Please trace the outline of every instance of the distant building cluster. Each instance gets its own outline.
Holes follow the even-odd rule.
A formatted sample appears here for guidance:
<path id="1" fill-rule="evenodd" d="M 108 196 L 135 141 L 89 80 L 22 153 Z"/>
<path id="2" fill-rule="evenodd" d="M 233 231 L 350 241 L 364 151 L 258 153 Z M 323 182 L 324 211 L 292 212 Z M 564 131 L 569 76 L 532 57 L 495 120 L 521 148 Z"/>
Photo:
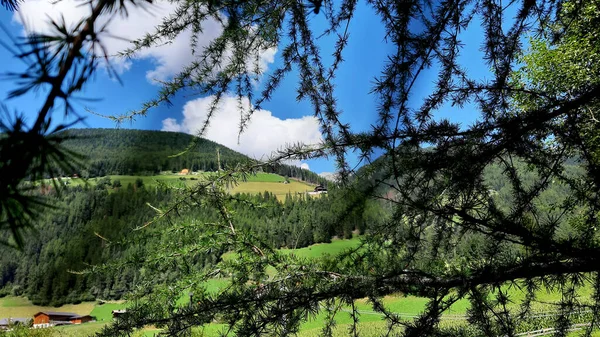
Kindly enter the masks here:
<path id="1" fill-rule="evenodd" d="M 36 313 L 32 318 L 8 318 L 0 319 L 0 330 L 9 330 L 14 326 L 19 325 L 36 328 L 45 328 L 64 325 L 75 325 L 95 321 L 95 317 L 88 315 L 84 315 L 68 312 L 45 311 Z M 115 315 L 114 310 L 113 312 L 113 318 Z"/>

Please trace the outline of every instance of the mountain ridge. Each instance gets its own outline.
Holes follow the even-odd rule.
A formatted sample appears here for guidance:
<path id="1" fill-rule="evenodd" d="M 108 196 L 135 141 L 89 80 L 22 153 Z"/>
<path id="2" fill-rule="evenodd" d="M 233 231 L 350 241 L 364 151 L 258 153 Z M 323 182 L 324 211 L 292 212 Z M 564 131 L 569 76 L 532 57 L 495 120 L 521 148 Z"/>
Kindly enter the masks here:
<path id="1" fill-rule="evenodd" d="M 80 128 L 75 128 L 62 131 L 69 137 L 64 143 L 65 147 L 77 153 L 84 154 L 87 158 L 85 167 L 79 172 L 62 172 L 66 175 L 78 174 L 84 177 L 90 177 L 121 174 L 126 175 L 152 175 L 165 171 L 178 172 L 184 169 L 195 171 L 206 171 L 211 172 L 219 170 L 219 161 L 222 168 L 253 160 L 247 156 L 231 149 L 226 146 L 204 138 L 199 138 L 185 133 L 168 131 L 128 129 Z M 286 177 L 290 177 L 313 183 L 319 183 L 325 180 L 313 172 L 299 167 L 283 164 L 265 168 L 265 172 L 278 174 Z M 217 156 L 217 148 L 219 153 L 219 160 Z"/>

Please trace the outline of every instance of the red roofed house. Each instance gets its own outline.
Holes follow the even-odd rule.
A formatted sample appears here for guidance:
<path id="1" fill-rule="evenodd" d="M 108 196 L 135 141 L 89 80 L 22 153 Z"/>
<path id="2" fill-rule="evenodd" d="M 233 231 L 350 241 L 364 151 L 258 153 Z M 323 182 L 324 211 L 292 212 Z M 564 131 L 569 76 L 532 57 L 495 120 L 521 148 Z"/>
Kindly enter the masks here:
<path id="1" fill-rule="evenodd" d="M 75 313 L 63 312 L 55 312 L 47 311 L 45 312 L 39 312 L 34 315 L 33 324 L 33 328 L 40 328 L 61 325 L 80 324 L 92 321 L 94 319 L 88 315 L 80 315 Z"/>

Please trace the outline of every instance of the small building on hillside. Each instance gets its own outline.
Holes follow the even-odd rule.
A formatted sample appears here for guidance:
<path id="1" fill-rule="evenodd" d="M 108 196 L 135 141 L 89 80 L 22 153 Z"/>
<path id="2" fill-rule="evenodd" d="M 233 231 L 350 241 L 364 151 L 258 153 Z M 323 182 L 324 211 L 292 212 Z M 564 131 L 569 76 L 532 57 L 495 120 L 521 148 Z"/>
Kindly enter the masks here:
<path id="1" fill-rule="evenodd" d="M 316 195 L 323 194 L 327 194 L 327 188 L 322 185 L 317 185 L 314 189 L 314 191 L 311 191 L 307 193 L 310 195 Z"/>
<path id="2" fill-rule="evenodd" d="M 112 310 L 112 313 L 113 319 L 116 319 L 120 317 L 124 314 L 126 313 L 126 309 L 120 309 L 118 310 Z"/>
<path id="3" fill-rule="evenodd" d="M 182 169 L 179 174 L 182 175 L 188 175 L 189 173 L 189 169 Z"/>
<path id="4" fill-rule="evenodd" d="M 315 187 L 314 192 L 321 193 L 327 193 L 327 188 L 322 185 L 319 185 Z"/>
<path id="5" fill-rule="evenodd" d="M 31 320 L 30 318 L 2 318 L 4 319 L 0 319 L 0 330 L 6 330 L 10 328 L 15 325 L 28 325 Z"/>
<path id="6" fill-rule="evenodd" d="M 93 321 L 93 317 L 88 315 L 80 315 L 75 313 L 63 312 L 55 312 L 48 311 L 44 312 L 39 312 L 34 315 L 33 320 L 33 328 L 42 328 L 55 326 L 62 325 L 81 324 Z"/>

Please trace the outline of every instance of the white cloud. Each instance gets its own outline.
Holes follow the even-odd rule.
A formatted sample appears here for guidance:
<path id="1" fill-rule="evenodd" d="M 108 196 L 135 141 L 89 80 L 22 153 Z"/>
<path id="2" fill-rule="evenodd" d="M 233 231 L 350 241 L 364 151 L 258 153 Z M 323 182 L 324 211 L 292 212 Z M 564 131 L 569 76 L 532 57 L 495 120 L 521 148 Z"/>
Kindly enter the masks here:
<path id="1" fill-rule="evenodd" d="M 182 132 L 182 126 L 177 123 L 176 119 L 172 118 L 167 118 L 162 121 L 162 126 L 163 124 L 162 131 Z"/>
<path id="2" fill-rule="evenodd" d="M 303 169 L 310 170 L 310 168 L 308 164 L 309 163 L 301 163 L 300 167 Z"/>
<path id="3" fill-rule="evenodd" d="M 117 38 L 111 38 L 107 37 L 103 39 L 104 45 L 109 55 L 114 55 L 132 46 L 130 41 L 143 37 L 146 33 L 154 31 L 155 27 L 162 23 L 162 19 L 172 13 L 178 5 L 169 1 L 163 0 L 141 7 L 127 6 L 129 16 L 115 16 L 108 26 L 108 32 Z M 19 12 L 14 15 L 13 20 L 22 24 L 30 31 L 47 33 L 51 31 L 50 18 L 59 21 L 62 15 L 69 28 L 91 12 L 90 6 L 81 1 L 75 0 L 28 0 L 21 3 Z M 194 59 L 190 46 L 191 31 L 187 30 L 181 33 L 174 39 L 163 45 L 144 50 L 135 58 L 146 58 L 154 61 L 156 67 L 145 74 L 148 80 L 165 80 L 177 73 Z M 203 32 L 198 37 L 198 47 L 205 47 L 222 32 L 221 24 L 213 19 L 208 19 L 203 24 Z M 273 60 L 277 49 L 273 48 L 260 53 L 260 64 L 263 72 Z M 121 72 L 129 70 L 132 60 L 114 57 L 110 60 L 117 71 Z M 106 19 L 99 20 L 98 24 L 106 23 Z"/>
<path id="4" fill-rule="evenodd" d="M 245 131 L 241 135 L 238 144 L 238 138 L 240 115 L 237 98 L 230 96 L 226 96 L 220 101 L 219 109 L 212 118 L 209 127 L 203 137 L 224 145 L 256 159 L 264 159 L 275 151 L 293 143 L 314 144 L 321 142 L 322 138 L 318 121 L 315 117 L 310 116 L 294 119 L 280 119 L 267 110 L 259 110 L 255 111 Z M 196 134 L 206 119 L 213 97 L 204 97 L 186 103 L 183 109 L 183 119 L 179 122 L 172 118 L 168 118 L 162 121 L 164 131 L 179 131 L 192 134 Z M 249 107 L 249 101 L 245 98 L 242 102 L 245 109 Z M 305 163 L 296 163 L 302 167 L 309 166 Z"/>

